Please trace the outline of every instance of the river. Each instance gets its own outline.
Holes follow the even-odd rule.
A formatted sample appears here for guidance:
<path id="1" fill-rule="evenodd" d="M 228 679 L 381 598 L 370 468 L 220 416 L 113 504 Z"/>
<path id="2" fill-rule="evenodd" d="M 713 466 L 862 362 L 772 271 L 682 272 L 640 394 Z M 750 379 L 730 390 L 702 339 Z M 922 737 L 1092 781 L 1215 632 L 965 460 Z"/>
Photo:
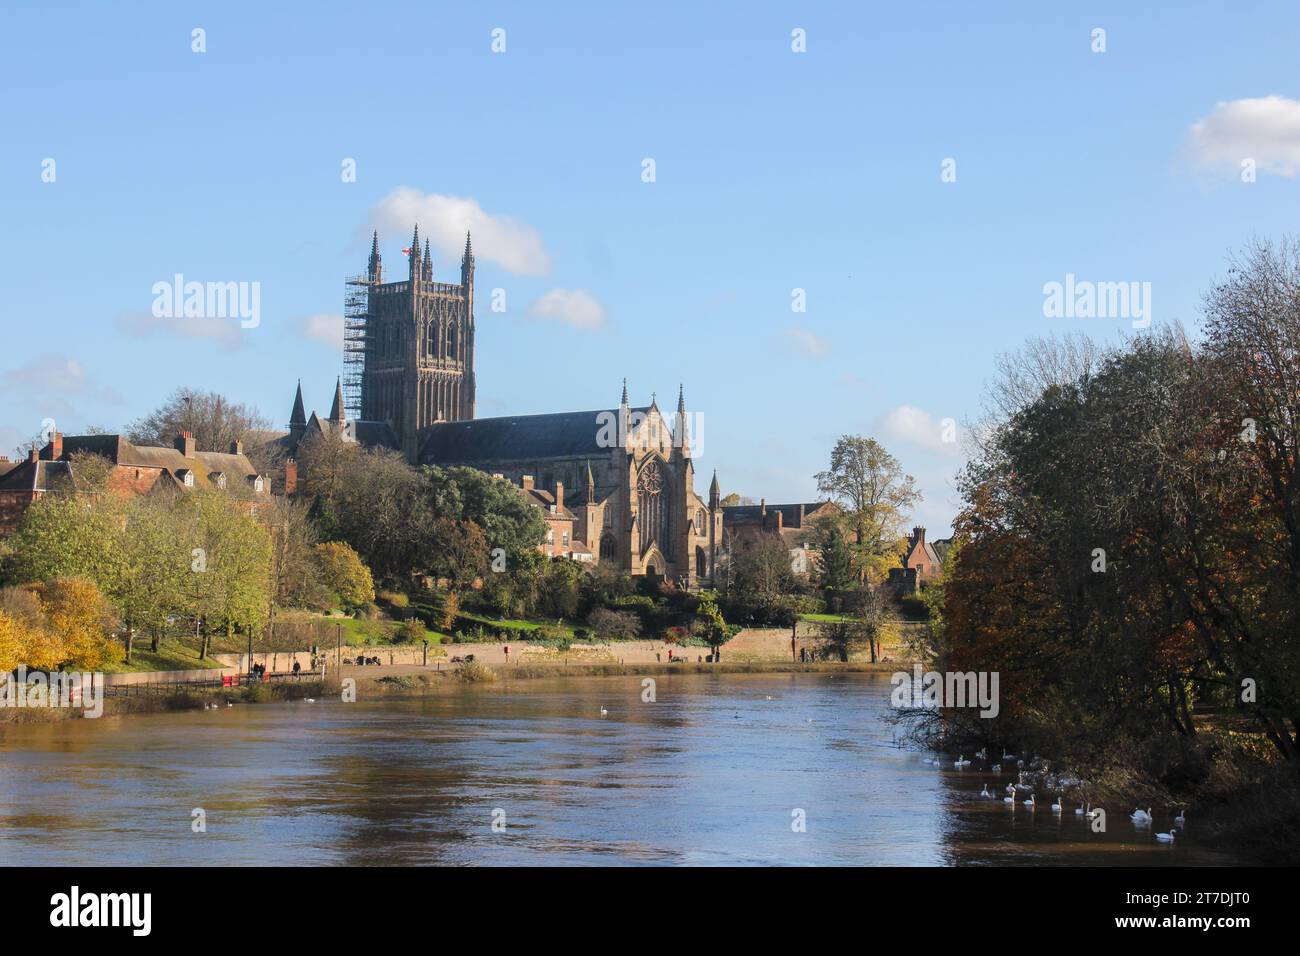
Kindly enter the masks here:
<path id="1" fill-rule="evenodd" d="M 993 863 L 1136 865 L 1232 864 L 1237 860 L 1195 845 L 1195 827 L 1175 846 L 1156 843 L 1151 829 L 1168 830 L 1168 815 L 1157 808 L 1155 828 L 1139 829 L 1128 820 L 1128 808 L 1113 807 L 1105 834 L 1094 833 L 1072 805 L 1054 815 L 1044 793 L 1036 810 L 1002 803 L 1002 789 L 1012 776 L 929 764 L 930 755 L 896 748 L 888 723 L 890 683 L 880 674 L 737 674 L 659 676 L 654 703 L 642 702 L 642 677 L 546 679 L 458 687 L 418 696 L 286 703 L 0 727 L 0 853 L 8 865 L 183 864 L 470 864 L 937 865 Z M 194 810 L 203 810 L 207 832 L 193 833 Z M 998 792 L 995 801 L 978 798 L 984 784 Z"/>

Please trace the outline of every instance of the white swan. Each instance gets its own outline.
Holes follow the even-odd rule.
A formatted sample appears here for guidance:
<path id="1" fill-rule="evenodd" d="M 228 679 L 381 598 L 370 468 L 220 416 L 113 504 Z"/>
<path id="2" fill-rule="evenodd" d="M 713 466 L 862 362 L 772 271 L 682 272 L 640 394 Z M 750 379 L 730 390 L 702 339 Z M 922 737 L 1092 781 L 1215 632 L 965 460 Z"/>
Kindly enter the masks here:
<path id="1" fill-rule="evenodd" d="M 1035 797 L 1032 792 L 1028 800 L 1023 801 L 1023 805 L 1029 807 L 1036 807 Z"/>
<path id="2" fill-rule="evenodd" d="M 987 749 L 981 749 L 976 752 L 975 757 L 981 760 L 987 760 Z"/>
<path id="3" fill-rule="evenodd" d="M 954 767 L 959 768 L 964 768 L 970 765 L 971 761 L 965 759 L 963 753 L 954 763 Z"/>
<path id="4" fill-rule="evenodd" d="M 1156 833 L 1155 836 L 1158 841 L 1171 843 L 1174 842 L 1176 831 L 1172 830 L 1167 833 Z"/>
<path id="5" fill-rule="evenodd" d="M 1014 805 L 1016 799 L 1014 795 L 1008 795 L 1003 798 L 1003 802 L 1007 804 Z"/>
<path id="6" fill-rule="evenodd" d="M 1061 798 L 1058 794 L 1057 800 L 1051 804 L 1050 808 L 1052 812 L 1057 813 L 1061 813 L 1063 809 L 1061 802 Z"/>
<path id="7" fill-rule="evenodd" d="M 985 799 L 992 798 L 993 794 L 989 791 L 986 784 L 985 784 L 980 794 L 980 797 Z"/>
<path id="8" fill-rule="evenodd" d="M 1104 809 L 1100 808 L 1092 809 L 1090 808 L 1086 815 L 1088 819 L 1094 819 L 1101 815 Z"/>
<path id="9" fill-rule="evenodd" d="M 607 709 L 602 705 L 600 708 L 600 714 L 602 717 L 607 715 L 608 713 Z"/>
<path id="10" fill-rule="evenodd" d="M 1152 818 L 1150 813 L 1150 809 L 1144 811 L 1140 809 L 1136 809 L 1131 815 L 1130 819 L 1136 823 L 1147 823 L 1151 822 Z"/>
<path id="11" fill-rule="evenodd" d="M 1180 810 L 1179 814 L 1174 819 L 1174 824 L 1179 827 L 1185 826 L 1185 810 Z"/>
<path id="12" fill-rule="evenodd" d="M 1080 805 L 1075 811 L 1075 815 L 1084 815 L 1086 812 L 1085 805 Z"/>

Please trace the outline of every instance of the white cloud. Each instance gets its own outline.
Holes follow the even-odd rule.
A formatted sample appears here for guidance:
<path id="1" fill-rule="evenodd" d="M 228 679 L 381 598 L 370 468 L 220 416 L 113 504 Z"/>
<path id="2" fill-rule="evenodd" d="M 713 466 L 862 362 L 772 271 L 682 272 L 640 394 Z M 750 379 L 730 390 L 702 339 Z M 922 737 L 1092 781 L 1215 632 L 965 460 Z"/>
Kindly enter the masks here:
<path id="1" fill-rule="evenodd" d="M 529 314 L 536 317 L 562 321 L 576 328 L 594 330 L 602 327 L 606 319 L 606 311 L 599 301 L 587 290 L 579 289 L 571 290 L 556 288 L 547 292 L 529 306 Z"/>
<path id="2" fill-rule="evenodd" d="M 878 419 L 877 426 L 887 439 L 904 442 L 938 454 L 957 456 L 960 452 L 959 436 L 954 419 L 935 420 L 927 411 L 908 405 L 899 405 Z M 946 431 L 954 440 L 944 441 Z"/>
<path id="3" fill-rule="evenodd" d="M 533 276 L 545 275 L 550 271 L 551 261 L 538 230 L 511 217 L 489 214 L 472 198 L 426 193 L 412 187 L 399 187 L 378 203 L 373 211 L 373 219 L 380 232 L 399 235 L 403 243 L 408 242 L 414 226 L 418 223 L 422 240 L 427 237 L 435 254 L 435 277 L 448 274 L 447 263 L 453 263 L 452 272 L 458 271 L 467 231 L 471 232 L 476 260 L 491 262 L 514 274 Z"/>
<path id="4" fill-rule="evenodd" d="M 329 314 L 318 313 L 310 316 L 302 321 L 303 331 L 308 338 L 315 340 L 341 353 L 343 349 L 344 339 L 344 320 L 342 314 L 333 313 Z"/>
<path id="5" fill-rule="evenodd" d="M 150 312 L 132 312 L 119 315 L 117 321 L 118 328 L 131 337 L 146 337 L 156 334 L 169 334 L 183 337 L 215 342 L 228 350 L 237 350 L 243 343 L 240 323 L 237 319 L 197 317 L 156 317 Z"/>
<path id="6" fill-rule="evenodd" d="M 0 392 L 11 411 L 19 405 L 25 413 L 33 414 L 31 433 L 35 434 L 42 418 L 51 417 L 58 421 L 78 418 L 78 407 L 83 404 L 99 408 L 106 404 L 121 405 L 121 396 L 111 387 L 97 382 L 77 359 L 62 354 L 48 353 L 39 356 L 19 367 L 0 373 Z"/>
<path id="7" fill-rule="evenodd" d="M 1276 94 L 1266 97 L 1219 102 L 1209 114 L 1191 126 L 1184 148 L 1185 153 L 1199 166 L 1240 172 L 1243 159 L 1253 159 L 1261 171 L 1293 178 L 1300 169 L 1300 102 Z"/>
<path id="8" fill-rule="evenodd" d="M 831 347 L 828 342 L 809 330 L 801 328 L 789 328 L 782 331 L 782 335 L 798 350 L 815 359 L 821 359 L 828 355 Z"/>

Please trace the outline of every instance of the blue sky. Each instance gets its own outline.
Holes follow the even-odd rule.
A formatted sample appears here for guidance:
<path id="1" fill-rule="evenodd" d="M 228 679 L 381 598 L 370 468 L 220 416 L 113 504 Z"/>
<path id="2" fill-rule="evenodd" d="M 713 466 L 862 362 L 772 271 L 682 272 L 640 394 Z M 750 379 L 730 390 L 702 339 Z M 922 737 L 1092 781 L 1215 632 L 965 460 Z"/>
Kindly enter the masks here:
<path id="1" fill-rule="evenodd" d="M 950 479 L 961 458 L 936 439 L 941 419 L 975 416 L 994 356 L 1036 335 L 1076 330 L 1113 340 L 1127 320 L 1045 318 L 1042 286 L 1072 273 L 1085 280 L 1151 282 L 1154 319 L 1196 323 L 1201 295 L 1242 243 L 1296 228 L 1300 10 L 1294 3 L 1064 4 L 352 4 L 152 3 L 124 4 L 7 3 L 0 52 L 5 121 L 0 137 L 0 260 L 6 291 L 0 347 L 0 448 L 10 450 L 52 416 L 64 432 L 126 425 L 182 385 L 219 390 L 286 421 L 298 376 L 310 407 L 326 411 L 342 355 L 328 340 L 342 310 L 343 277 L 363 270 L 371 228 L 378 225 L 388 275 L 406 275 L 400 252 L 415 214 L 445 247 L 434 251 L 436 277 L 457 281 L 453 237 L 476 223 L 479 416 L 612 406 L 626 374 L 634 402 L 674 400 L 678 381 L 706 424 L 699 471 L 718 470 L 723 489 L 773 501 L 808 500 L 838 434 L 878 436 L 924 487 L 918 520 L 944 532 L 956 507 Z M 186 279 L 261 283 L 261 325 L 148 322 L 154 282 Z M 1257 157 L 1257 181 L 1242 183 L 1236 156 Z M 504 315 L 486 307 L 492 288 L 506 290 Z M 206 31 L 206 53 L 191 52 L 193 28 Z M 806 30 L 806 53 L 791 51 L 793 29 Z M 792 289 L 806 290 L 806 312 L 792 312 Z M 956 160 L 956 182 L 940 180 L 944 159 Z M 505 53 L 491 52 L 493 29 L 505 30 Z M 356 182 L 342 182 L 341 163 L 356 160 Z M 1106 30 L 1106 52 L 1092 52 L 1096 27 Z M 655 182 L 643 182 L 643 159 L 655 160 Z M 53 158 L 55 181 L 42 181 L 43 160 Z"/>

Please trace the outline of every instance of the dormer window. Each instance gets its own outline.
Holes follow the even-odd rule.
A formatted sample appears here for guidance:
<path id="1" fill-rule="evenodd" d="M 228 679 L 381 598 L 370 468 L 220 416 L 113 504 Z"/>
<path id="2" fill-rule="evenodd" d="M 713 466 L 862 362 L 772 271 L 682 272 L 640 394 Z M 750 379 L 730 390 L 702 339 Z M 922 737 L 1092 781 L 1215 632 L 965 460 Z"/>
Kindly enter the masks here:
<path id="1" fill-rule="evenodd" d="M 225 489 L 227 483 L 225 473 L 215 472 L 209 475 L 209 478 L 216 488 L 221 489 Z"/>
<path id="2" fill-rule="evenodd" d="M 194 474 L 192 470 L 188 469 L 180 469 L 177 473 L 177 477 L 185 487 L 194 487 Z"/>
<path id="3" fill-rule="evenodd" d="M 259 475 L 251 475 L 248 479 L 251 486 L 256 493 L 262 493 L 265 485 L 263 477 Z"/>

